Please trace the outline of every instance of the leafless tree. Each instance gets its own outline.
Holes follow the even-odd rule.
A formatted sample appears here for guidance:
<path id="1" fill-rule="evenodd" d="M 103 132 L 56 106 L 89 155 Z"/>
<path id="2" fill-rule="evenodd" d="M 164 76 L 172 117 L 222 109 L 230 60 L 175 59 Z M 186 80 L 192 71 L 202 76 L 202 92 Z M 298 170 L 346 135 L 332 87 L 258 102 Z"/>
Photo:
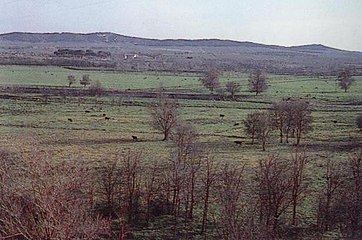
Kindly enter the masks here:
<path id="1" fill-rule="evenodd" d="M 344 70 L 340 72 L 339 71 L 337 78 L 338 83 L 341 89 L 343 89 L 346 93 L 347 91 L 355 80 L 353 79 L 350 71 L 348 70 Z"/>
<path id="2" fill-rule="evenodd" d="M 252 140 L 252 144 L 254 144 L 256 136 L 257 122 L 257 121 L 259 117 L 259 112 L 254 112 L 249 114 L 248 114 L 246 119 L 243 121 L 245 128 L 246 133 L 250 135 Z"/>
<path id="3" fill-rule="evenodd" d="M 246 176 L 249 174 L 244 166 L 236 164 L 225 164 L 221 169 L 216 180 L 214 190 L 216 194 L 216 207 L 219 211 L 216 220 L 216 229 L 220 239 L 261 239 L 262 235 L 259 231 L 259 225 L 257 217 L 258 207 L 257 195 L 251 190 L 247 183 L 248 182 Z"/>
<path id="4" fill-rule="evenodd" d="M 283 143 L 284 132 L 288 135 L 291 128 L 291 108 L 290 104 L 286 101 L 283 101 L 279 102 L 273 103 L 272 108 L 272 112 L 273 124 L 275 128 L 279 130 L 280 139 L 280 143 Z M 286 140 L 288 140 L 287 137 Z"/>
<path id="5" fill-rule="evenodd" d="M 213 159 L 208 155 L 206 155 L 203 160 L 201 177 L 202 179 L 203 186 L 204 190 L 203 205 L 202 222 L 201 233 L 202 234 L 206 233 L 206 229 L 208 220 L 208 216 L 210 199 L 210 195 L 213 187 L 218 178 L 218 172 L 219 164 L 215 163 L 214 159 Z"/>
<path id="6" fill-rule="evenodd" d="M 282 214 L 286 211 L 289 206 L 291 201 L 290 194 L 292 186 L 292 182 L 290 180 L 289 172 L 290 166 L 288 162 L 275 156 L 268 156 L 267 158 L 259 161 L 259 168 L 257 176 L 260 204 L 260 221 L 265 233 L 266 239 L 274 239 L 278 237 L 279 221 Z"/>
<path id="7" fill-rule="evenodd" d="M 98 97 L 102 95 L 104 93 L 104 89 L 100 81 L 99 80 L 92 82 L 90 85 L 89 90 L 88 90 L 90 95 Z"/>
<path id="8" fill-rule="evenodd" d="M 219 88 L 220 84 L 219 79 L 220 73 L 217 69 L 213 68 L 207 72 L 203 77 L 199 79 L 205 88 L 207 88 L 212 93 L 217 88 Z"/>
<path id="9" fill-rule="evenodd" d="M 250 74 L 249 79 L 249 88 L 251 92 L 255 92 L 256 94 L 257 95 L 265 91 L 268 87 L 266 77 L 264 73 L 260 70 L 256 70 L 255 72 Z"/>
<path id="10" fill-rule="evenodd" d="M 303 134 L 309 132 L 312 128 L 312 122 L 311 111 L 308 103 L 304 101 L 300 100 L 293 100 L 291 101 L 282 101 L 274 103 L 271 110 L 272 116 L 272 122 L 274 127 L 279 130 L 280 134 L 280 142 L 283 143 L 283 137 L 285 134 L 285 139 L 288 144 L 289 141 L 289 136 L 292 132 L 296 138 L 296 145 L 299 145 Z"/>
<path id="11" fill-rule="evenodd" d="M 90 78 L 88 74 L 84 74 L 82 77 L 81 81 L 80 79 L 80 84 L 84 86 L 85 87 L 91 83 L 91 82 Z"/>
<path id="12" fill-rule="evenodd" d="M 309 132 L 312 128 L 311 123 L 312 125 L 312 120 L 311 111 L 308 103 L 304 101 L 300 100 L 301 101 L 293 101 L 291 108 L 293 112 L 292 113 L 292 118 L 293 126 L 295 130 L 296 138 L 296 145 L 298 146 L 300 143 L 302 136 L 302 134 Z"/>
<path id="13" fill-rule="evenodd" d="M 201 165 L 201 158 L 198 154 L 197 143 L 197 137 L 196 132 L 193 127 L 187 124 L 181 123 L 177 125 L 175 132 L 172 136 L 172 139 L 176 146 L 175 150 L 173 153 L 171 164 L 171 177 L 173 188 L 173 200 L 175 223 L 175 234 L 177 230 L 177 223 L 180 212 L 181 205 L 183 206 L 184 214 L 184 221 L 186 226 L 189 220 L 193 219 L 193 214 L 196 202 L 196 184 L 199 179 L 199 172 Z"/>
<path id="14" fill-rule="evenodd" d="M 359 129 L 362 134 L 362 115 L 358 115 L 360 116 L 357 116 L 356 121 L 357 128 Z"/>
<path id="15" fill-rule="evenodd" d="M 262 150 L 265 151 L 266 149 L 266 144 L 269 138 L 269 135 L 272 130 L 272 125 L 269 113 L 267 112 L 261 112 L 259 115 L 257 122 L 256 135 L 257 139 L 258 139 L 261 141 L 262 145 Z"/>
<path id="16" fill-rule="evenodd" d="M 306 171 L 306 166 L 308 162 L 308 159 L 306 155 L 305 151 L 300 152 L 299 148 L 296 148 L 294 153 L 291 154 L 292 165 L 291 168 L 291 193 L 292 215 L 292 222 L 291 220 L 292 225 L 296 226 L 297 224 L 297 208 L 299 204 L 300 201 L 305 197 L 308 187 L 308 182 L 307 182 L 305 173 Z"/>
<path id="17" fill-rule="evenodd" d="M 226 91 L 230 93 L 231 94 L 231 98 L 233 99 L 235 98 L 235 94 L 239 93 L 241 89 L 241 87 L 239 83 L 230 81 L 231 82 L 227 82 L 225 86 L 226 87 Z"/>
<path id="18" fill-rule="evenodd" d="M 348 162 L 347 176 L 346 186 L 343 188 L 347 191 L 342 195 L 346 196 L 346 207 L 347 219 L 346 223 L 347 229 L 347 236 L 352 239 L 362 238 L 362 148 L 356 153 L 351 155 Z"/>
<path id="19" fill-rule="evenodd" d="M 120 167 L 117 163 L 117 159 L 113 159 L 113 160 L 105 162 L 100 168 L 96 170 L 97 175 L 99 176 L 97 182 L 98 186 L 97 187 L 97 193 L 99 196 L 100 201 L 105 202 L 105 209 L 103 210 L 104 214 L 111 216 L 115 214 L 117 210 L 120 206 L 116 203 L 116 199 L 119 193 L 118 191 L 120 187 L 121 181 L 121 174 Z"/>
<path id="20" fill-rule="evenodd" d="M 142 154 L 141 152 L 132 150 L 127 151 L 120 154 L 119 159 L 121 165 L 122 177 L 122 185 L 120 191 L 122 193 L 123 202 L 126 203 L 125 208 L 127 215 L 127 219 L 128 223 L 133 223 L 137 221 L 137 217 L 140 197 L 140 191 L 141 179 L 140 175 L 142 170 L 141 166 Z"/>
<path id="21" fill-rule="evenodd" d="M 153 160 L 150 165 L 144 168 L 143 178 L 144 200 L 146 204 L 146 220 L 148 224 L 154 217 L 164 214 L 170 214 L 169 210 L 169 206 L 167 200 L 167 189 L 164 176 L 166 171 L 168 170 L 161 161 Z"/>
<path id="22" fill-rule="evenodd" d="M 76 81 L 75 76 L 73 75 L 68 75 L 67 80 L 68 78 L 68 83 L 70 88 L 72 84 L 73 85 Z"/>
<path id="23" fill-rule="evenodd" d="M 89 169 L 83 164 L 79 164 L 75 162 L 63 162 L 53 163 L 49 156 L 45 156 L 42 153 L 36 152 L 23 159 L 24 165 L 20 166 L 22 174 L 17 176 L 17 181 L 10 185 L 3 181 L 1 183 L 2 194 L 0 197 L 0 235 L 2 239 L 97 239 L 110 233 L 110 221 L 101 217 L 92 215 L 93 201 L 93 184 Z"/>
<path id="24" fill-rule="evenodd" d="M 273 126 L 272 127 L 272 122 L 270 116 L 268 112 L 264 112 L 260 111 L 259 112 L 255 112 L 248 115 L 246 120 L 244 122 L 246 132 L 252 136 L 252 142 L 253 144 L 255 138 L 261 141 L 263 151 L 265 151 L 266 144 Z"/>
<path id="25" fill-rule="evenodd" d="M 243 179 L 243 174 L 244 168 L 240 168 L 233 166 L 225 165 L 220 175 L 217 188 L 218 190 L 218 204 L 220 208 L 220 220 L 219 218 L 220 233 L 219 234 L 221 239 L 245 239 L 244 236 L 245 233 L 243 228 L 245 223 L 244 220 L 242 197 L 245 186 Z"/>
<path id="26" fill-rule="evenodd" d="M 335 219 L 332 214 L 332 209 L 335 203 L 338 198 L 339 194 L 338 192 L 344 183 L 344 170 L 342 170 L 342 166 L 328 158 L 326 162 L 325 169 L 324 180 L 325 178 L 325 185 L 319 197 L 318 214 L 318 223 L 321 228 L 326 231 L 330 230 L 335 223 Z"/>
<path id="27" fill-rule="evenodd" d="M 178 116 L 178 105 L 176 101 L 168 98 L 163 94 L 161 94 L 157 99 L 157 101 L 153 104 L 150 107 L 152 119 L 152 126 L 156 129 L 162 132 L 164 136 L 163 141 L 169 140 L 169 136 L 173 128 L 175 128 L 177 124 Z"/>

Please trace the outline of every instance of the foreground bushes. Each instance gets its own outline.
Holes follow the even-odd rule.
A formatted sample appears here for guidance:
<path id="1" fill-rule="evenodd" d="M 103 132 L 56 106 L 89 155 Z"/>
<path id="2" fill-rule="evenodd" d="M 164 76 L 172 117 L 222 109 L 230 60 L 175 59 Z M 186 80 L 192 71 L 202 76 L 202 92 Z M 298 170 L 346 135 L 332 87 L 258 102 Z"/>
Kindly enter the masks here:
<path id="1" fill-rule="evenodd" d="M 316 166 L 299 147 L 287 158 L 272 155 L 260 160 L 256 167 L 244 166 L 237 164 L 226 164 L 213 158 L 199 147 L 194 130 L 188 126 L 178 126 L 176 133 L 172 137 L 174 147 L 169 160 L 145 161 L 145 157 L 141 152 L 133 150 L 121 152 L 119 156 L 104 162 L 98 167 L 88 168 L 86 163 L 67 161 L 55 164 L 47 154 L 37 152 L 26 157 L 16 158 L 11 154 L 2 151 L 0 165 L 0 237 L 13 237 L 19 239 L 133 239 L 138 237 L 142 239 L 187 239 L 201 237 L 209 239 L 271 239 L 322 238 L 325 232 L 353 239 L 361 239 L 362 219 L 362 152 L 353 153 L 347 162 L 334 162 L 328 159 L 318 171 L 323 171 L 317 184 L 310 174 Z M 308 217 L 304 214 L 305 208 L 310 210 Z"/>
<path id="2" fill-rule="evenodd" d="M 92 194 L 93 190 L 91 177 L 87 168 L 82 167 L 80 163 L 68 162 L 57 164 L 52 163 L 46 156 L 36 153 L 31 157 L 23 159 L 15 159 L 10 155 L 2 152 L 0 164 L 0 177 L 1 181 L 0 190 L 1 194 L 0 201 L 0 237 L 8 237 L 12 236 L 17 239 L 97 239 L 108 236 L 110 232 L 110 221 L 104 218 L 97 216 L 92 213 L 93 198 Z"/>

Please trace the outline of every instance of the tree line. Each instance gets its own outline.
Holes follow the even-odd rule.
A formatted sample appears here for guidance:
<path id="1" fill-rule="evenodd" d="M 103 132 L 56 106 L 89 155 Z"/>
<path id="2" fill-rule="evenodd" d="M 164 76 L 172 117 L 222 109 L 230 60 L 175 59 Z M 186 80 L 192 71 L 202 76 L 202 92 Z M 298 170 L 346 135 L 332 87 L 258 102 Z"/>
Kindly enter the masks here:
<path id="1" fill-rule="evenodd" d="M 222 72 L 214 68 L 209 69 L 199 80 L 204 87 L 209 90 L 212 95 L 215 91 L 219 94 L 223 94 L 225 90 L 230 96 L 232 100 L 236 100 L 236 95 L 241 92 L 241 86 L 240 82 L 236 81 L 229 81 L 225 83 L 225 88 L 222 88 L 220 82 L 220 77 L 222 74 Z M 257 69 L 250 72 L 248 79 L 248 88 L 249 92 L 255 93 L 256 96 L 264 92 L 268 89 L 269 85 L 265 70 Z M 336 77 L 336 81 L 339 87 L 346 92 L 351 87 L 355 80 L 352 76 L 352 72 L 348 69 L 344 69 L 339 71 Z"/>
<path id="2" fill-rule="evenodd" d="M 30 156 L 19 158 L 2 150 L 0 164 L 0 236 L 6 238 L 29 239 L 131 239 L 137 236 L 137 229 L 144 228 L 158 229 L 165 239 L 185 239 L 197 236 L 215 239 L 288 239 L 306 237 L 321 237 L 326 232 L 334 231 L 341 237 L 355 239 L 362 237 L 362 213 L 361 209 L 362 185 L 362 150 L 351 154 L 348 160 L 341 162 L 328 158 L 316 171 L 321 171 L 318 182 L 314 176 L 316 165 L 300 146 L 293 148 L 288 158 L 272 154 L 260 159 L 255 166 L 239 163 L 230 163 L 214 157 L 212 151 L 205 150 L 199 141 L 197 132 L 191 125 L 183 123 L 177 125 L 170 137 L 172 147 L 168 157 L 164 159 L 153 159 L 144 155 L 141 150 L 133 149 L 121 151 L 117 157 L 105 158 L 104 163 L 93 166 L 85 162 L 65 160 L 61 162 L 53 162 L 49 156 L 41 152 L 35 152 Z M 160 237 L 156 233 L 149 238 Z M 164 222 L 160 225 L 155 224 L 160 220 Z M 307 215 L 306 208 L 310 211 Z"/>

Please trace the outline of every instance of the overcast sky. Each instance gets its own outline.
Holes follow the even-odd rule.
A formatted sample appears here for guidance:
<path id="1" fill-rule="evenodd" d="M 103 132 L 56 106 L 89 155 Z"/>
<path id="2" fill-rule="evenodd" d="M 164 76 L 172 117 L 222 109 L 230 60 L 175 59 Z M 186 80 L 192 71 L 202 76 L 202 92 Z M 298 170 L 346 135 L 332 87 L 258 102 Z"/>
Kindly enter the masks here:
<path id="1" fill-rule="evenodd" d="M 286 46 L 318 43 L 342 49 L 362 51 L 362 0 L 102 0 L 0 0 L 0 33 L 17 31 L 36 32 L 97 32 L 102 31 L 113 32 L 125 35 L 153 38 L 186 38 L 190 39 L 205 38 L 216 38 L 282 45 Z"/>

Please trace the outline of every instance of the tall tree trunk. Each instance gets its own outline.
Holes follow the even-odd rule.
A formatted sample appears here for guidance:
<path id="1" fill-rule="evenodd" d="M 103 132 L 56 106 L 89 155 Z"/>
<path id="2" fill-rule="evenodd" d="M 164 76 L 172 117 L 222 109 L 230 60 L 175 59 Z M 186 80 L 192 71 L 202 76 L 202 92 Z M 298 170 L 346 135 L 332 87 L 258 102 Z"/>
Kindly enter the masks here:
<path id="1" fill-rule="evenodd" d="M 293 196 L 292 199 L 293 197 L 292 206 L 292 225 L 295 226 L 296 226 L 296 221 L 297 205 L 297 196 Z"/>

